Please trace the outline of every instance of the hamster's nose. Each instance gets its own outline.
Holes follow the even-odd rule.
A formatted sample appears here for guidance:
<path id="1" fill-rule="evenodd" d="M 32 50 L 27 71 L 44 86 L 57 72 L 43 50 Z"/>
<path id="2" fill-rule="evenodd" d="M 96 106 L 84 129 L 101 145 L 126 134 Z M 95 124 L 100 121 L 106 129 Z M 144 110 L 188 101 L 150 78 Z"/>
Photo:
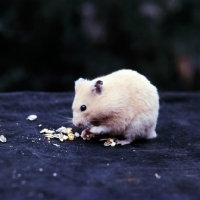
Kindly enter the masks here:
<path id="1" fill-rule="evenodd" d="M 83 126 L 84 125 L 80 122 L 76 125 L 79 127 Z"/>
<path id="2" fill-rule="evenodd" d="M 82 123 L 81 122 L 76 120 L 73 118 L 72 123 L 77 127 L 83 126 L 82 125 Z"/>

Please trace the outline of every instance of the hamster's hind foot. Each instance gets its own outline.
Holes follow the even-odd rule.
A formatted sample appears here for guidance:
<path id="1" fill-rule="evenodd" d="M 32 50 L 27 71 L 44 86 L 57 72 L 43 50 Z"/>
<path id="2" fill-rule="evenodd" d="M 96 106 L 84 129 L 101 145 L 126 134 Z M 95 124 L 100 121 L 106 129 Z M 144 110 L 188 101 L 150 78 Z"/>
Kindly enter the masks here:
<path id="1" fill-rule="evenodd" d="M 146 139 L 152 139 L 157 137 L 157 135 L 155 131 L 151 131 L 147 136 Z"/>
<path id="2" fill-rule="evenodd" d="M 129 144 L 133 141 L 129 139 L 122 140 L 118 140 L 117 138 L 116 143 L 117 144 L 121 144 L 122 146 L 128 144 Z"/>

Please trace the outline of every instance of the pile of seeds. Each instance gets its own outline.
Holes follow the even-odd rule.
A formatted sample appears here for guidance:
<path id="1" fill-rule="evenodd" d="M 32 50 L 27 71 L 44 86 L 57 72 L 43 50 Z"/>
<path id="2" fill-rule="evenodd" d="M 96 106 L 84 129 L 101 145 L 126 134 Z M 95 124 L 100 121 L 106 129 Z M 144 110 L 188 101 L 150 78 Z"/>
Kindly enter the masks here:
<path id="1" fill-rule="evenodd" d="M 44 129 L 40 131 L 40 133 L 44 133 L 46 138 L 48 138 L 48 140 L 55 138 L 59 139 L 62 143 L 65 140 L 73 140 L 81 135 L 78 134 L 80 133 L 76 133 L 78 132 L 73 133 L 72 128 L 68 128 L 61 126 L 63 127 L 58 128 L 56 131 L 47 129 L 48 128 L 44 128 Z"/>
<path id="2" fill-rule="evenodd" d="M 72 130 L 72 128 L 67 128 L 63 126 L 62 126 L 56 130 L 52 130 L 45 128 L 40 131 L 40 133 L 45 134 L 45 137 L 49 140 L 54 138 L 59 139 L 62 143 L 65 140 L 71 140 L 71 141 L 80 136 L 80 134 L 76 132 L 74 133 Z M 105 141 L 104 144 L 104 146 L 109 146 L 113 147 L 116 146 L 115 138 L 103 138 L 99 140 L 101 141 Z M 33 114 L 31 115 L 29 115 L 26 119 L 33 121 L 37 119 L 37 116 Z M 84 135 L 86 136 L 82 136 L 82 139 L 85 140 L 90 140 L 92 137 L 92 135 L 88 134 Z M 6 142 L 6 138 L 2 135 L 0 137 L 0 142 Z M 41 124 L 37 125 L 40 127 L 43 125 Z"/>
<path id="3" fill-rule="evenodd" d="M 72 130 L 72 128 L 67 128 L 63 126 L 59 128 L 56 131 L 45 128 L 40 131 L 40 133 L 44 134 L 47 139 L 49 140 L 54 138 L 59 139 L 62 143 L 65 140 L 71 140 L 71 141 L 78 137 L 80 137 L 80 134 L 76 132 L 74 133 Z M 104 144 L 104 146 L 109 146 L 113 147 L 116 146 L 115 138 L 103 138 L 99 140 L 101 141 L 105 141 Z M 83 140 L 90 140 L 91 138 L 90 134 L 86 134 L 86 136 L 81 138 L 83 138 Z"/>

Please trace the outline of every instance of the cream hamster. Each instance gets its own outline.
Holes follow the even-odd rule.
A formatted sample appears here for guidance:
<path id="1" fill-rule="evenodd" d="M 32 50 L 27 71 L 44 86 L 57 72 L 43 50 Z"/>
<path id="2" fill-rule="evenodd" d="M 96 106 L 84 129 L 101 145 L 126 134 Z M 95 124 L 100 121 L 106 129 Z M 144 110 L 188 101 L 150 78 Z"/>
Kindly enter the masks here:
<path id="1" fill-rule="evenodd" d="M 152 85 L 146 77 L 133 70 L 123 69 L 105 76 L 99 77 L 92 80 L 88 80 L 81 78 L 75 81 L 75 97 L 72 105 L 73 115 L 72 123 L 76 126 L 85 128 L 82 132 L 81 136 L 83 137 L 87 134 L 95 135 L 107 133 L 113 136 L 124 136 L 123 140 L 117 140 L 117 144 L 125 145 L 130 143 L 138 137 L 148 139 L 155 138 L 157 135 L 155 131 L 159 110 L 159 96 L 156 87 Z"/>

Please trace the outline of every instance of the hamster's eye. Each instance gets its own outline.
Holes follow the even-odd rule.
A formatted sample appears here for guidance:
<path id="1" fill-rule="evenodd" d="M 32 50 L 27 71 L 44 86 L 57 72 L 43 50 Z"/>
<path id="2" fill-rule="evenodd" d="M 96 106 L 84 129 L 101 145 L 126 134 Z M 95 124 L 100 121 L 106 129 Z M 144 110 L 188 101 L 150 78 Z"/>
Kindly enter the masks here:
<path id="1" fill-rule="evenodd" d="M 80 108 L 81 111 L 85 111 L 87 107 L 84 105 L 83 104 Z"/>

